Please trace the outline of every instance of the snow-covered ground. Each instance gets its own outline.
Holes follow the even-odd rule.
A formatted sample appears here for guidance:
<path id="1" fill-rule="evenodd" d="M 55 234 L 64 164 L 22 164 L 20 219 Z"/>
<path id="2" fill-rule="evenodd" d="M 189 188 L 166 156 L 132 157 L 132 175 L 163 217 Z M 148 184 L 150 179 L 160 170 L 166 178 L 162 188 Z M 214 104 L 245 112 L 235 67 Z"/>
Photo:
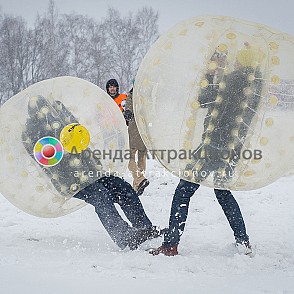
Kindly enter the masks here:
<path id="1" fill-rule="evenodd" d="M 105 231 L 91 206 L 87 206 L 69 215 L 54 219 L 42 219 L 27 214 L 14 207 L 4 197 L 0 196 L 0 293 L 20 293 L 24 294 L 45 293 L 67 294 L 84 293 L 161 293 L 255 293 L 294 293 L 294 199 L 293 195 L 294 185 L 294 176 L 282 178 L 269 186 L 255 191 L 234 193 L 241 207 L 252 243 L 256 246 L 256 255 L 252 258 L 238 254 L 233 245 L 234 239 L 226 219 L 214 196 L 213 189 L 201 187 L 192 199 L 185 233 L 182 238 L 179 248 L 180 255 L 175 257 L 151 256 L 143 249 L 160 245 L 161 238 L 144 243 L 139 250 L 133 251 L 126 250 L 122 251 L 113 243 Z M 153 223 L 163 227 L 167 226 L 172 195 L 179 180 L 169 174 L 164 176 L 162 167 L 156 161 L 148 160 L 149 179 L 151 183 L 141 198 L 144 206 Z M 158 171 L 162 172 L 161 178 Z"/>

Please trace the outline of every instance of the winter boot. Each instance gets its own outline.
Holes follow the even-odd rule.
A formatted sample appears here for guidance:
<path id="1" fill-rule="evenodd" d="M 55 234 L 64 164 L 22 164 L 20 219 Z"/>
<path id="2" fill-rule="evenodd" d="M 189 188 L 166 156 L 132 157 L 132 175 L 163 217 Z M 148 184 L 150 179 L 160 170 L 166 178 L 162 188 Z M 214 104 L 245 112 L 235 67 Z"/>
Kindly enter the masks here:
<path id="1" fill-rule="evenodd" d="M 235 244 L 236 247 L 239 253 L 242 254 L 251 256 L 253 253 L 252 247 L 248 239 L 248 241 L 239 241 L 237 240 Z"/>
<path id="2" fill-rule="evenodd" d="M 136 250 L 139 246 L 140 245 L 146 241 L 151 239 L 156 238 L 162 235 L 164 231 L 159 229 L 159 227 L 155 226 L 153 226 L 149 228 L 139 229 L 129 238 L 128 243 L 130 250 Z"/>
<path id="3" fill-rule="evenodd" d="M 173 256 L 178 255 L 178 251 L 177 249 L 178 245 L 170 246 L 165 246 L 163 245 L 157 248 L 158 249 L 153 249 L 149 250 L 149 253 L 155 256 L 155 255 L 164 254 L 166 256 Z"/>

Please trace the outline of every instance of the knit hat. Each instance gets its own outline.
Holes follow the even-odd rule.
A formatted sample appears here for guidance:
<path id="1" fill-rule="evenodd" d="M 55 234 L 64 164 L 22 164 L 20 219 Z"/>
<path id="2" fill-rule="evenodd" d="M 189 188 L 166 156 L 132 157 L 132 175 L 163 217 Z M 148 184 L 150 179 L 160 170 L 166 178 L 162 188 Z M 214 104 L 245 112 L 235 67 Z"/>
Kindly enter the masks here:
<path id="1" fill-rule="evenodd" d="M 107 93 L 111 96 L 109 92 L 109 87 L 112 86 L 116 87 L 116 91 L 117 90 L 115 95 L 113 96 L 117 96 L 119 92 L 119 85 L 116 79 L 111 79 L 107 81 L 106 86 Z"/>
<path id="2" fill-rule="evenodd" d="M 237 60 L 242 66 L 247 67 L 251 67 L 256 68 L 261 62 L 264 56 L 263 52 L 259 49 L 251 46 L 247 43 L 245 43 L 245 47 L 238 51 L 236 58 Z"/>

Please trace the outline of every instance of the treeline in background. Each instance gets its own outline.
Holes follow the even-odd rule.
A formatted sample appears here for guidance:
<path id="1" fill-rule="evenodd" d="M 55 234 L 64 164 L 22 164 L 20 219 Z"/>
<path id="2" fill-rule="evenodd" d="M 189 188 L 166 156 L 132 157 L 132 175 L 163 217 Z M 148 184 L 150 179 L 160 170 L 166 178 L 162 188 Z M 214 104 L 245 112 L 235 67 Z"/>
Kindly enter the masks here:
<path id="1" fill-rule="evenodd" d="M 108 79 L 115 78 L 119 81 L 121 92 L 128 91 L 132 85 L 132 81 L 143 58 L 151 45 L 158 37 L 158 13 L 151 8 L 145 7 L 135 13 L 130 13 L 123 18 L 116 9 L 110 8 L 105 19 L 99 22 L 87 16 L 75 14 L 59 14 L 54 1 L 50 0 L 48 4 L 48 8 L 44 15 L 37 15 L 33 26 L 29 27 L 22 17 L 9 15 L 0 9 L 0 105 L 11 97 L 34 83 L 50 78 L 67 75 L 78 77 L 90 81 L 105 90 L 105 84 Z"/>

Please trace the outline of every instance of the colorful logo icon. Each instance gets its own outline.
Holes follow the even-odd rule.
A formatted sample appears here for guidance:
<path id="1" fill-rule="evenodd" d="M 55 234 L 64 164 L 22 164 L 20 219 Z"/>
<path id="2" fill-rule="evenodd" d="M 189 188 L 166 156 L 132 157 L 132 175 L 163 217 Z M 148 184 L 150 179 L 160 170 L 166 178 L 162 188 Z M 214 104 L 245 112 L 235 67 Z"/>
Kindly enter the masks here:
<path id="1" fill-rule="evenodd" d="M 48 136 L 42 138 L 37 141 L 35 145 L 33 150 L 34 156 L 37 162 L 42 165 L 45 166 L 53 166 L 59 163 L 63 157 L 64 151 L 63 147 L 59 140 L 53 137 Z"/>

